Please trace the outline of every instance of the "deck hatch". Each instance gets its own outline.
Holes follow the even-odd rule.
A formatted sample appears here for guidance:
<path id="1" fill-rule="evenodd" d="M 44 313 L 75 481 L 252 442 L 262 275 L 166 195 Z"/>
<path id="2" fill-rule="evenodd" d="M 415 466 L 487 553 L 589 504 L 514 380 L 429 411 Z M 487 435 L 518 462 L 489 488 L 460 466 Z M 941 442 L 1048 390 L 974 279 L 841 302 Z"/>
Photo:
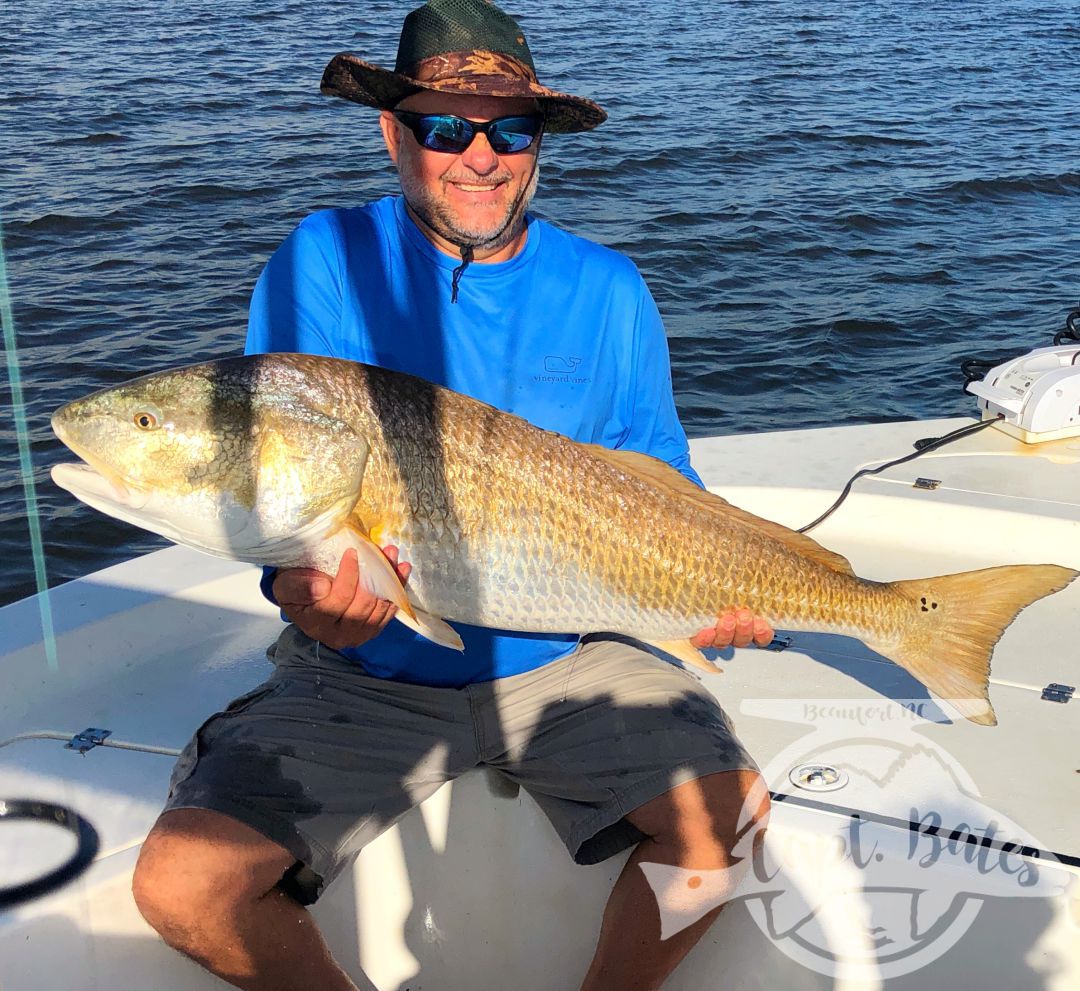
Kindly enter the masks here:
<path id="1" fill-rule="evenodd" d="M 794 767 L 789 773 L 789 780 L 797 787 L 804 790 L 815 792 L 827 792 L 841 789 L 848 784 L 849 778 L 847 772 L 828 764 L 814 763 L 808 763 Z"/>

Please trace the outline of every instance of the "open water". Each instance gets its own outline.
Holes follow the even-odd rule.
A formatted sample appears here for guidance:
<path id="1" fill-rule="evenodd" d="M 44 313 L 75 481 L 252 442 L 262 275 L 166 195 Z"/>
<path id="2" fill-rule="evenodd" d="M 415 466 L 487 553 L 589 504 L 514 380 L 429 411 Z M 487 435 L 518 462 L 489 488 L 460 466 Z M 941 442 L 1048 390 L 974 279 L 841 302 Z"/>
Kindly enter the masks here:
<path id="1" fill-rule="evenodd" d="M 690 435 L 961 414 L 975 410 L 956 367 L 963 356 L 1014 354 L 1047 344 L 1080 294 L 1080 10 L 1074 2 L 978 2 L 634 0 L 547 0 L 529 5 L 506 0 L 526 29 L 543 83 L 600 101 L 612 118 L 593 134 L 548 138 L 536 213 L 631 255 L 653 288 L 669 332 L 677 400 Z M 397 189 L 378 135 L 375 112 L 318 94 L 321 69 L 341 49 L 392 66 L 401 18 L 415 3 L 261 2 L 7 0 L 0 5 L 0 204 L 51 584 L 163 544 L 159 539 L 93 512 L 50 484 L 48 467 L 67 457 L 50 433 L 47 417 L 62 402 L 141 372 L 235 352 L 241 347 L 249 292 L 264 260 L 300 218 L 314 209 L 359 203 Z M 0 604 L 33 591 L 33 576 L 8 379 L 0 372 Z"/>

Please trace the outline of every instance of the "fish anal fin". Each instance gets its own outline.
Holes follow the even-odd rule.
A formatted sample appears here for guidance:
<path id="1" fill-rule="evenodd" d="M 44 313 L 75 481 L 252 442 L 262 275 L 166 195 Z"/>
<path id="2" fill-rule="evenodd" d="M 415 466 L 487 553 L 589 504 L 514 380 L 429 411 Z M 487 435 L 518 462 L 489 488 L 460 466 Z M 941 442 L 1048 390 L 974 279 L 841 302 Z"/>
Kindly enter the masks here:
<path id="1" fill-rule="evenodd" d="M 594 456 L 621 470 L 658 488 L 675 493 L 707 512 L 716 513 L 750 527 L 783 544 L 803 557 L 808 558 L 839 573 L 851 576 L 855 574 L 849 562 L 842 555 L 823 547 L 811 538 L 773 521 L 764 519 L 733 505 L 721 497 L 699 487 L 666 462 L 639 452 L 624 450 L 614 450 L 595 445 L 582 445 Z"/>
<path id="2" fill-rule="evenodd" d="M 691 666 L 710 674 L 722 673 L 722 669 L 708 661 L 704 654 L 687 639 L 665 641 L 649 640 L 641 641 L 674 657 L 684 665 Z"/>

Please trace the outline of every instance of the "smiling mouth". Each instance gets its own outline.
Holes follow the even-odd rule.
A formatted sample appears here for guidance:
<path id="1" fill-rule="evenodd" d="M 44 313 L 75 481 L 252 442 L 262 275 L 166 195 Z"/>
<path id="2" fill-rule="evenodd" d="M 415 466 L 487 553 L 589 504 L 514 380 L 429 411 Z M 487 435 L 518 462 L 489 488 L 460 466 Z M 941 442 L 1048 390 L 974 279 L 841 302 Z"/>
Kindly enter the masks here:
<path id="1" fill-rule="evenodd" d="M 459 182 L 451 182 L 450 184 L 462 191 L 467 192 L 490 192 L 502 187 L 505 183 L 500 181 L 496 183 L 488 183 L 482 184 Z"/>

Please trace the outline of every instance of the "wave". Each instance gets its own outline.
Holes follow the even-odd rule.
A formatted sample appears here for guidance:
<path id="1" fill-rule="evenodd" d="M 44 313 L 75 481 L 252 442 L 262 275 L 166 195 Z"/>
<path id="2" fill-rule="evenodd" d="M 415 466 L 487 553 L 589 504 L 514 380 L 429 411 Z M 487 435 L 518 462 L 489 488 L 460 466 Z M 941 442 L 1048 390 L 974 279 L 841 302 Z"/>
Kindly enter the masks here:
<path id="1" fill-rule="evenodd" d="M 252 188 L 245 188 L 216 184 L 200 183 L 189 185 L 178 185 L 169 190 L 167 199 L 177 198 L 186 202 L 207 203 L 216 203 L 233 200 L 264 197 L 276 192 L 278 187 L 268 186 L 260 186 Z"/>
<path id="2" fill-rule="evenodd" d="M 852 213 L 837 217 L 837 221 L 840 226 L 864 233 L 873 233 L 882 231 L 895 226 L 897 222 L 889 218 L 865 213 Z"/>
<path id="3" fill-rule="evenodd" d="M 9 230 L 13 236 L 19 233 L 48 234 L 70 234 L 88 231 L 105 231 L 118 230 L 127 226 L 128 221 L 120 210 L 106 215 L 72 215 L 60 213 L 49 213 L 22 223 L 15 221 L 10 223 Z"/>
<path id="4" fill-rule="evenodd" d="M 56 140 L 55 144 L 61 146 L 86 144 L 91 145 L 96 145 L 127 142 L 133 139 L 124 135 L 111 132 L 101 132 L 90 134 L 61 138 Z"/>
<path id="5" fill-rule="evenodd" d="M 48 102 L 51 98 L 46 94 L 35 92 L 26 92 L 24 93 L 10 93 L 0 97 L 0 106 L 18 106 L 24 104 L 39 102 Z"/>
<path id="6" fill-rule="evenodd" d="M 898 323 L 887 320 L 856 319 L 837 319 L 829 325 L 826 335 L 826 340 L 835 335 L 865 344 L 901 344 L 905 334 L 904 328 Z"/>
<path id="7" fill-rule="evenodd" d="M 952 277 L 949 272 L 943 269 L 936 269 L 925 272 L 911 272 L 907 273 L 887 271 L 869 277 L 871 281 L 882 284 L 913 285 L 957 285 L 957 280 Z"/>
<path id="8" fill-rule="evenodd" d="M 859 148 L 882 147 L 933 147 L 933 142 L 922 138 L 871 133 L 846 133 L 829 130 L 790 130 L 764 136 L 764 142 L 773 144 L 790 142 L 801 143 L 826 143 Z"/>
<path id="9" fill-rule="evenodd" d="M 1080 193 L 1080 172 L 1066 172 L 1055 175 L 1007 176 L 991 178 L 978 178 L 961 180 L 934 187 L 924 192 L 923 199 L 943 199 L 960 202 L 965 202 L 1007 199 L 1030 194 L 1057 196 L 1069 196 Z"/>

